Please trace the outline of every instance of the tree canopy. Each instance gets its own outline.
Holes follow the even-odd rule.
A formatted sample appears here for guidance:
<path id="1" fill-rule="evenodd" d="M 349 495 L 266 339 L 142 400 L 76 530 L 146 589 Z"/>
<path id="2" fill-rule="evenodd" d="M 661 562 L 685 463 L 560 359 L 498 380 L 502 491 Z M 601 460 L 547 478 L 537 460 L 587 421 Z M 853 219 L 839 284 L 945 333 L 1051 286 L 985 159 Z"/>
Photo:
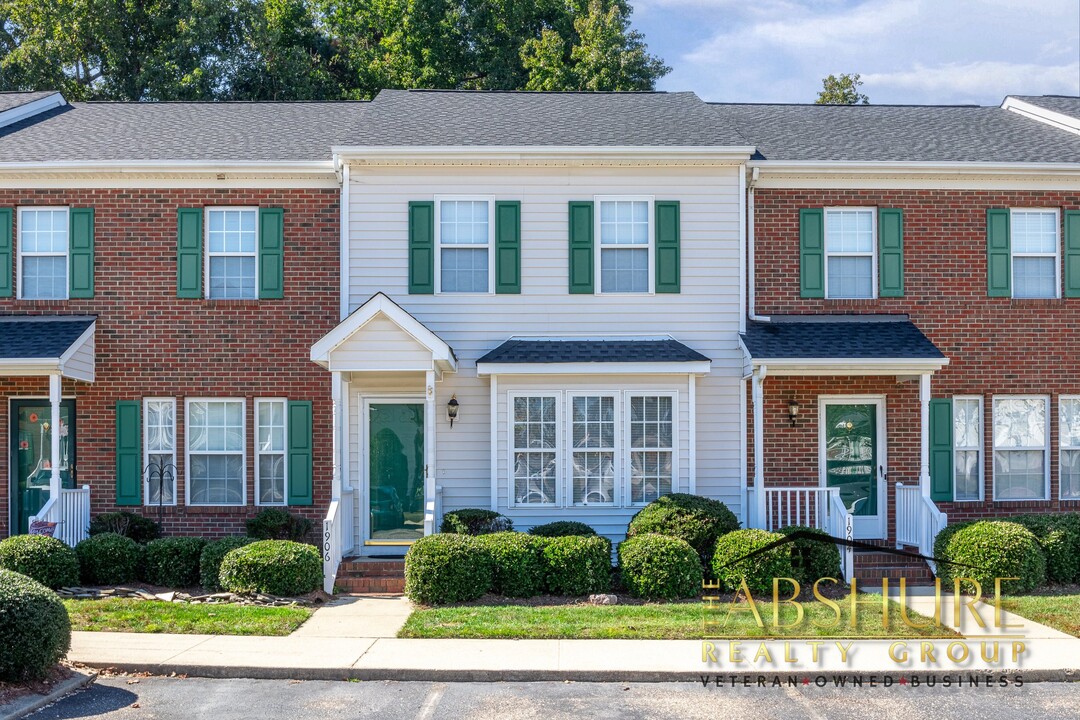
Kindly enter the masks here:
<path id="1" fill-rule="evenodd" d="M 649 54 L 642 33 L 631 29 L 629 0 L 255 0 L 0 0 L 0 90 L 59 89 L 72 100 L 313 100 L 370 98 L 381 88 L 447 88 L 501 90 L 649 90 L 670 70 L 659 57 Z"/>
<path id="2" fill-rule="evenodd" d="M 860 92 L 859 88 L 863 84 L 858 73 L 851 74 L 843 73 L 838 76 L 831 74 L 823 79 L 823 88 L 814 104 L 827 104 L 850 105 L 860 104 L 865 105 L 869 104 L 868 96 Z"/>

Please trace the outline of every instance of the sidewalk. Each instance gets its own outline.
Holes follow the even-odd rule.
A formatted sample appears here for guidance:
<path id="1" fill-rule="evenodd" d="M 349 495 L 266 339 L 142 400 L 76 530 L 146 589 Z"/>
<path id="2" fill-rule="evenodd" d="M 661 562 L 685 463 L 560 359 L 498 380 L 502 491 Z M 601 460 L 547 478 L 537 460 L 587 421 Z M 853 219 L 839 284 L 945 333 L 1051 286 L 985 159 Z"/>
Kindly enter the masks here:
<path id="1" fill-rule="evenodd" d="M 1008 629 L 1008 638 L 998 639 L 1000 659 L 990 664 L 979 657 L 983 642 L 993 643 L 990 633 L 965 626 L 969 658 L 956 663 L 945 656 L 952 639 L 927 640 L 935 661 L 919 657 L 923 647 L 919 640 L 907 640 L 908 661 L 898 662 L 890 657 L 891 640 L 858 641 L 829 639 L 820 641 L 818 661 L 811 659 L 812 646 L 803 640 L 740 641 L 741 662 L 731 662 L 731 641 L 711 640 L 715 661 L 703 662 L 703 640 L 446 640 L 400 639 L 393 637 L 408 615 L 409 603 L 399 597 L 350 597 L 318 610 L 306 624 L 288 637 L 254 637 L 75 632 L 69 660 L 96 668 L 208 677 L 316 679 L 483 681 L 575 680 L 580 681 L 700 681 L 701 676 L 749 676 L 754 683 L 759 675 L 803 678 L 820 674 L 873 674 L 883 677 L 1000 673 L 1022 674 L 1025 682 L 1080 679 L 1080 640 L 1005 612 L 1005 621 L 1023 626 Z M 929 615 L 933 598 L 912 597 L 908 605 Z M 1026 646 L 1017 663 L 1010 656 L 1014 641 Z M 754 660 L 764 644 L 770 658 Z M 993 609 L 989 605 L 983 615 L 992 623 Z M 846 663 L 837 642 L 849 648 Z"/>

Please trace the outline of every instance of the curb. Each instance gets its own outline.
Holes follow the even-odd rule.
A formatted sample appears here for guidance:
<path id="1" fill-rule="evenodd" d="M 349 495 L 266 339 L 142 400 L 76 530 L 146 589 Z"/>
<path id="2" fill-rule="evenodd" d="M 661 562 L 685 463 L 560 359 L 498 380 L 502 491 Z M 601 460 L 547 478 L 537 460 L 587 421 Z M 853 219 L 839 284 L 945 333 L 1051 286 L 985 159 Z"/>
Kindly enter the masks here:
<path id="1" fill-rule="evenodd" d="M 0 708 L 0 720 L 17 720 L 59 700 L 70 693 L 88 686 L 96 681 L 98 673 L 94 672 L 88 674 L 77 670 L 73 676 L 58 685 L 47 695 L 35 695 L 20 699 L 8 706 Z"/>

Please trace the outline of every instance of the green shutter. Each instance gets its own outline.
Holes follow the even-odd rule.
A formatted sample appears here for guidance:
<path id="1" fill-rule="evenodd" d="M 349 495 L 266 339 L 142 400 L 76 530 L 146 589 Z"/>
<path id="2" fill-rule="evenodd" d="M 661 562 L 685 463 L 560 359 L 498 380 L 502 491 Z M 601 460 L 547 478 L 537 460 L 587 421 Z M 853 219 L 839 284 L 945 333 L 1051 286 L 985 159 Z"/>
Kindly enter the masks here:
<path id="1" fill-rule="evenodd" d="M 8 298 L 13 296 L 13 212 L 12 208 L 0 208 L 0 298 Z"/>
<path id="2" fill-rule="evenodd" d="M 177 213 L 177 297 L 185 299 L 200 299 L 204 296 L 202 290 L 203 260 L 203 208 L 178 208 Z"/>
<path id="3" fill-rule="evenodd" d="M 408 206 L 409 226 L 409 294 L 434 294 L 434 201 L 411 201 Z"/>
<path id="4" fill-rule="evenodd" d="M 142 451 L 141 402 L 136 401 L 117 401 L 115 406 L 116 412 L 116 504 L 120 506 L 136 506 L 142 504 Z"/>
<path id="5" fill-rule="evenodd" d="M 283 218 L 284 212 L 282 208 L 259 208 L 259 240 L 258 253 L 259 273 L 259 289 L 258 298 L 263 299 L 279 299 L 284 297 L 283 286 L 283 251 L 284 247 Z"/>
<path id="6" fill-rule="evenodd" d="M 590 294 L 594 293 L 593 206 L 592 201 L 570 201 L 569 206 L 569 294 Z"/>
<path id="7" fill-rule="evenodd" d="M 680 293 L 681 272 L 680 231 L 680 201 L 656 201 L 654 206 L 655 234 L 655 260 L 656 266 L 655 293 Z"/>
<path id="8" fill-rule="evenodd" d="M 954 480 L 953 471 L 953 411 L 951 399 L 931 399 L 929 405 L 929 439 L 930 491 L 931 499 L 935 501 L 952 501 Z"/>
<path id="9" fill-rule="evenodd" d="M 521 201 L 496 201 L 495 206 L 495 292 L 499 294 L 521 294 Z"/>
<path id="10" fill-rule="evenodd" d="M 825 298 L 824 261 L 824 212 L 822 208 L 805 208 L 800 210 L 799 220 L 800 264 L 800 293 L 802 298 Z"/>
<path id="11" fill-rule="evenodd" d="M 1011 253 L 1010 230 L 1010 217 L 1008 209 L 987 209 L 987 263 L 988 297 L 1011 297 Z"/>
<path id="12" fill-rule="evenodd" d="M 1080 211 L 1070 210 L 1064 212 L 1064 230 L 1065 298 L 1080 298 Z"/>
<path id="13" fill-rule="evenodd" d="M 878 212 L 878 244 L 879 260 L 878 264 L 879 280 L 879 297 L 885 298 L 894 297 L 903 297 L 904 293 L 903 221 L 903 211 L 899 209 L 881 208 Z"/>
<path id="14" fill-rule="evenodd" d="M 94 208 L 71 208 L 69 214 L 69 297 L 77 299 L 94 297 Z"/>
<path id="15" fill-rule="evenodd" d="M 312 403 L 308 401 L 290 401 L 287 406 L 288 416 L 288 505 L 313 505 L 313 463 L 312 440 Z"/>

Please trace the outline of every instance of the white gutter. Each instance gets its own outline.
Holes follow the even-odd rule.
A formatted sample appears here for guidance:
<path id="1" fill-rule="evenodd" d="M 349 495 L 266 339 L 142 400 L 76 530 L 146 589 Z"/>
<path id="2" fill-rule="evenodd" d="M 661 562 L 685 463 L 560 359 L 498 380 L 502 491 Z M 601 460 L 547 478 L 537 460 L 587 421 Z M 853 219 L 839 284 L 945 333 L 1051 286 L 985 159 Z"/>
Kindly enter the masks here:
<path id="1" fill-rule="evenodd" d="M 839 374 L 850 375 L 894 375 L 921 374 L 941 370 L 950 363 L 948 358 L 925 359 L 893 358 L 853 359 L 847 358 L 753 358 L 752 365 L 755 369 L 767 366 L 773 376 L 814 376 Z"/>
<path id="2" fill-rule="evenodd" d="M 320 161 L 275 161 L 271 162 L 253 161 L 155 160 L 125 160 L 91 161 L 68 161 L 0 162 L 0 173 L 11 172 L 41 174 L 63 172 L 163 173 L 170 174 L 197 171 L 220 174 L 235 173 L 257 173 L 266 174 L 277 173 L 335 175 L 335 168 L 332 160 Z"/>
<path id="3" fill-rule="evenodd" d="M 699 146 L 671 147 L 643 146 L 464 146 L 332 146 L 332 153 L 344 160 L 363 161 L 367 160 L 380 161 L 436 161 L 491 160 L 514 161 L 543 159 L 550 160 L 642 160 L 665 161 L 696 159 L 736 162 L 747 160 L 756 149 L 752 146 L 725 146 L 721 147 Z"/>
<path id="4" fill-rule="evenodd" d="M 756 315 L 755 245 L 755 208 L 754 193 L 756 185 L 760 177 L 760 167 L 753 167 L 751 179 L 747 188 L 747 210 L 748 278 L 748 316 L 751 321 L 770 322 L 770 317 Z"/>
<path id="5" fill-rule="evenodd" d="M 1002 104 L 1001 108 L 1031 119 L 1074 134 L 1080 134 L 1080 118 L 1053 111 L 1043 107 L 1008 96 Z"/>
<path id="6" fill-rule="evenodd" d="M 747 163 L 748 167 L 765 169 L 771 174 L 849 175 L 858 174 L 872 175 L 895 174 L 921 175 L 926 174 L 947 174 L 971 176 L 994 175 L 1075 175 L 1080 172 L 1080 163 L 1045 163 L 957 162 L 889 161 L 788 161 L 752 160 Z"/>

